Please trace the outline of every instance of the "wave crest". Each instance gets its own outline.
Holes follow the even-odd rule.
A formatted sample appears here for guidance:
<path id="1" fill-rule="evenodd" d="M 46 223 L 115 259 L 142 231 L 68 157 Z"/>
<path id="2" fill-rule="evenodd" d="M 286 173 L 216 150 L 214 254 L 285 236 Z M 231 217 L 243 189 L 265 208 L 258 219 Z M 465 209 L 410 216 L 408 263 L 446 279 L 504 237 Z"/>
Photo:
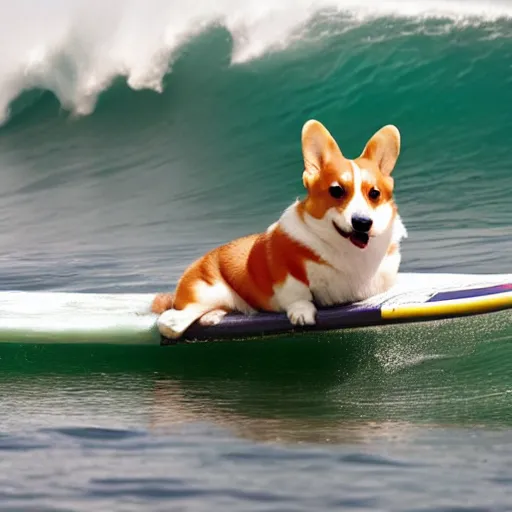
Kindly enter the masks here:
<path id="1" fill-rule="evenodd" d="M 47 0 L 44 4 L 38 0 L 20 0 L 14 4 L 5 3 L 0 7 L 2 59 L 0 65 L 0 124 L 8 119 L 10 105 L 24 90 L 41 89 L 53 92 L 64 108 L 80 116 L 93 112 L 99 94 L 108 88 L 117 77 L 124 77 L 132 90 L 147 89 L 161 93 L 163 77 L 170 71 L 172 63 L 185 43 L 212 26 L 222 26 L 228 30 L 233 40 L 232 65 L 257 58 L 270 51 L 282 50 L 303 36 L 306 28 L 319 13 L 328 10 L 331 16 L 341 16 L 345 23 L 354 26 L 376 17 L 446 18 L 456 23 L 479 23 L 504 18 L 512 18 L 512 7 L 502 2 L 448 1 L 383 1 L 377 6 L 369 0 L 285 0 L 278 2 L 267 0 L 248 0 L 241 4 L 235 0 L 223 0 L 213 3 L 206 0 L 194 0 L 186 4 L 173 0 L 111 0 L 107 3 L 97 0 Z"/>

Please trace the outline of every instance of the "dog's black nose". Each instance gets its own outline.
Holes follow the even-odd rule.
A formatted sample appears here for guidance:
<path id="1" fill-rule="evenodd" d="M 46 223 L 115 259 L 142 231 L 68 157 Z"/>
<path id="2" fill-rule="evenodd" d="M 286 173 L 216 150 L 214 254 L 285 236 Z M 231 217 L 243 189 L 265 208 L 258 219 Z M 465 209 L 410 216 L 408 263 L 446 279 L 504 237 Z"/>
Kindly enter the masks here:
<path id="1" fill-rule="evenodd" d="M 361 215 L 353 215 L 352 218 L 352 225 L 354 229 L 355 230 L 361 232 L 367 232 L 371 229 L 373 222 L 371 218 Z"/>

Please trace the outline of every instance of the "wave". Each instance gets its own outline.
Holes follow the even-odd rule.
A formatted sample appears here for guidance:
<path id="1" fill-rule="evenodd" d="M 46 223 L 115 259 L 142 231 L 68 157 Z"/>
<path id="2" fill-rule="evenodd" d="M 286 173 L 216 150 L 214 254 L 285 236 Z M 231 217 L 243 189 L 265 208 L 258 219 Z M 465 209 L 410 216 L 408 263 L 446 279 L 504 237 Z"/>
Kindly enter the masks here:
<path id="1" fill-rule="evenodd" d="M 285 0 L 278 2 L 267 0 L 249 0 L 242 3 L 232 0 L 214 2 L 195 0 L 184 4 L 175 0 L 111 0 L 107 3 L 96 0 L 20 0 L 13 4 L 5 2 L 0 7 L 0 44 L 3 50 L 0 65 L 0 124 L 8 121 L 13 101 L 25 91 L 36 91 L 28 103 L 38 97 L 38 91 L 49 91 L 55 95 L 63 108 L 77 115 L 86 115 L 94 110 L 99 94 L 109 88 L 117 78 L 124 78 L 128 86 L 135 90 L 147 89 L 162 93 L 164 77 L 172 70 L 173 63 L 188 42 L 203 32 L 214 27 L 223 27 L 231 41 L 230 65 L 241 64 L 259 58 L 267 53 L 287 49 L 300 41 L 313 40 L 353 28 L 376 18 L 414 18 L 417 24 L 414 30 L 425 29 L 425 23 L 431 19 L 445 20 L 440 29 L 469 24 L 483 24 L 512 17 L 512 5 L 498 1 L 383 1 L 376 5 L 369 0 Z"/>

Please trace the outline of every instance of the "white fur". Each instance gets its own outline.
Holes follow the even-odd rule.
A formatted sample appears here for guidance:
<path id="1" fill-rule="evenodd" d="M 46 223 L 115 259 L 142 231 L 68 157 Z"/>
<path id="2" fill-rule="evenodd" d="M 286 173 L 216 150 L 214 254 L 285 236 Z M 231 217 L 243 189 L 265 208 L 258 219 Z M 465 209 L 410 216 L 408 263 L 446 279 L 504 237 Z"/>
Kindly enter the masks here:
<path id="1" fill-rule="evenodd" d="M 290 321 L 294 325 L 314 325 L 316 322 L 315 315 L 316 317 L 316 308 L 312 302 L 305 300 L 293 302 L 287 311 L 287 315 Z"/>
<path id="2" fill-rule="evenodd" d="M 227 313 L 225 310 L 215 309 L 203 315 L 199 320 L 200 325 L 205 326 L 210 326 L 217 325 L 223 318 Z"/>
<path id="3" fill-rule="evenodd" d="M 275 229 L 278 225 L 278 221 L 276 221 L 267 228 L 267 233 L 270 233 L 275 230 Z"/>
<path id="4" fill-rule="evenodd" d="M 295 325 L 315 324 L 315 319 L 316 309 L 313 304 L 313 296 L 310 288 L 300 281 L 289 275 L 283 283 L 274 287 L 274 296 L 272 302 L 273 306 L 277 309 L 286 311 L 289 319 Z"/>
<path id="5" fill-rule="evenodd" d="M 206 312 L 204 308 L 201 304 L 192 304 L 181 310 L 171 309 L 166 311 L 159 316 L 157 323 L 159 330 L 164 336 L 170 339 L 174 339 L 179 338 L 191 324 Z"/>
<path id="6" fill-rule="evenodd" d="M 402 238 L 406 236 L 406 231 L 398 214 L 392 221 L 392 208 L 388 206 L 389 211 L 383 208 L 372 216 L 379 232 L 370 239 L 368 246 L 364 249 L 360 249 L 337 233 L 331 222 L 336 219 L 341 228 L 340 215 L 335 208 L 329 210 L 323 218 L 317 220 L 306 213 L 303 221 L 297 210 L 297 201 L 285 211 L 279 221 L 280 226 L 289 236 L 310 248 L 328 265 L 309 262 L 306 265 L 309 287 L 299 282 L 302 288 L 288 278 L 285 285 L 276 290 L 275 298 L 280 309 L 290 311 L 290 305 L 297 301 L 301 302 L 306 299 L 305 288 L 311 293 L 313 301 L 320 305 L 330 305 L 357 301 L 385 291 L 394 283 L 400 263 L 400 255 L 399 250 L 391 255 L 386 254 L 391 243 L 399 243 Z M 353 199 L 352 211 L 362 212 L 364 199 L 359 191 L 361 197 L 357 196 Z M 355 185 L 361 185 L 360 169 L 356 166 L 354 176 Z M 288 314 L 292 323 L 295 316 Z"/>
<path id="7" fill-rule="evenodd" d="M 243 313 L 250 314 L 255 312 L 232 288 L 223 282 L 216 282 L 213 286 L 203 281 L 200 281 L 196 284 L 195 291 L 196 296 L 200 297 L 200 302 L 207 307 L 207 311 L 211 311 L 218 308 L 223 307 L 243 312 Z"/>
<path id="8" fill-rule="evenodd" d="M 309 287 L 289 274 L 284 283 L 274 286 L 274 300 L 279 304 L 281 308 L 285 310 L 294 302 L 300 300 L 307 300 L 309 301 L 313 298 Z M 291 296 L 292 300 L 288 300 Z"/>
<path id="9" fill-rule="evenodd" d="M 379 236 L 383 234 L 390 225 L 393 214 L 393 210 L 390 204 L 386 203 L 374 209 L 370 205 L 367 199 L 362 192 L 362 185 L 363 181 L 372 183 L 374 180 L 372 174 L 365 169 L 361 169 L 355 162 L 351 160 L 352 171 L 352 176 L 354 192 L 353 196 L 342 212 L 337 211 L 334 207 L 328 211 L 326 216 L 330 223 L 335 222 L 343 231 L 348 232 L 352 231 L 352 219 L 354 215 L 357 215 L 370 218 L 374 223 L 370 232 L 370 236 Z"/>

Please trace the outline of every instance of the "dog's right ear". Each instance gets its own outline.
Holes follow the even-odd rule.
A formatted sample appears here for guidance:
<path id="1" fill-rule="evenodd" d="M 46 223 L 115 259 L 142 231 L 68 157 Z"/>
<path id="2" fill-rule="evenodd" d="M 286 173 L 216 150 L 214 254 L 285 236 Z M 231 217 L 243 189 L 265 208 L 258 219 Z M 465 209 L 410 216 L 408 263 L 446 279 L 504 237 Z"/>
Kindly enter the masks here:
<path id="1" fill-rule="evenodd" d="M 342 156 L 341 152 L 335 140 L 326 128 L 319 122 L 315 120 L 309 120 L 304 125 L 302 131 L 302 147 L 304 162 L 303 184 L 307 189 L 319 175 L 324 167 L 336 156 Z"/>
<path id="2" fill-rule="evenodd" d="M 364 158 L 374 161 L 385 176 L 390 176 L 395 166 L 400 153 L 401 141 L 400 133 L 397 127 L 393 125 L 386 125 L 375 133 L 367 143 L 360 158 Z"/>

